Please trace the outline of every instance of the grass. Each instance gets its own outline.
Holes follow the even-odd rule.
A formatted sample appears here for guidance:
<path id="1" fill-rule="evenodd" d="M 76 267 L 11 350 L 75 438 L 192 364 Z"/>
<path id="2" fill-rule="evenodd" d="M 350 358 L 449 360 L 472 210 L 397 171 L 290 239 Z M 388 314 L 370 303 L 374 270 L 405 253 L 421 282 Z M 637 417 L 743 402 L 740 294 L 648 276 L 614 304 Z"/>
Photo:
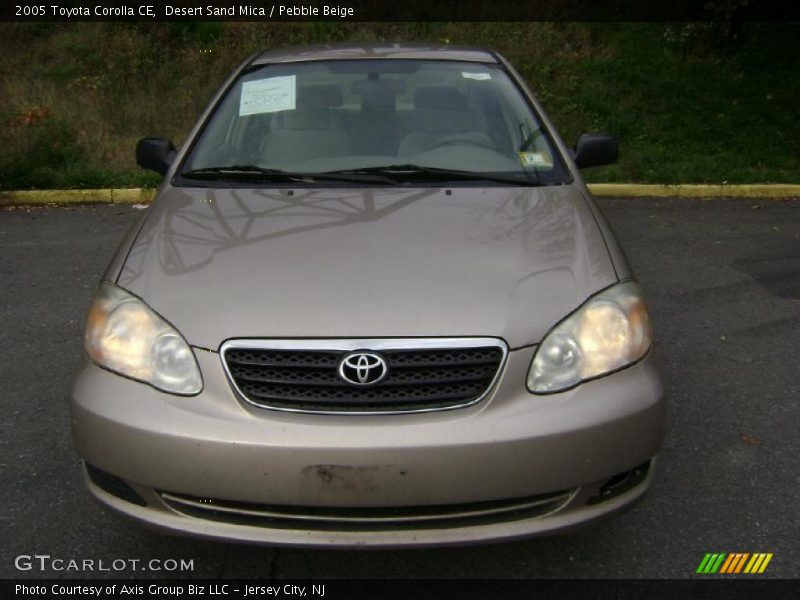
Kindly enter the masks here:
<path id="1" fill-rule="evenodd" d="M 582 131 L 607 131 L 619 137 L 622 157 L 615 166 L 585 171 L 588 181 L 663 183 L 800 182 L 800 125 L 797 102 L 800 97 L 800 27 L 796 24 L 753 24 L 746 26 L 744 43 L 735 47 L 724 41 L 724 24 L 514 23 L 290 23 L 264 25 L 253 23 L 161 23 L 153 25 L 118 23 L 39 24 L 0 23 L 0 133 L 4 142 L 0 155 L 0 189 L 105 187 L 155 185 L 159 177 L 136 168 L 132 154 L 137 139 L 150 135 L 168 136 L 179 145 L 209 98 L 239 61 L 259 49 L 296 44 L 352 41 L 365 42 L 399 40 L 494 47 L 512 61 L 533 88 L 566 141 L 572 143 Z"/>

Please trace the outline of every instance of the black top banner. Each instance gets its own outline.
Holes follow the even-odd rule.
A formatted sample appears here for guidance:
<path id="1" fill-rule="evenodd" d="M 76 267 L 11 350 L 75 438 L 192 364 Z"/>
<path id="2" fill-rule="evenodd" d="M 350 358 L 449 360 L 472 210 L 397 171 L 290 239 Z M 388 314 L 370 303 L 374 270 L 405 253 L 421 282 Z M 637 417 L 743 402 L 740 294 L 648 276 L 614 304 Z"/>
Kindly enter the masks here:
<path id="1" fill-rule="evenodd" d="M 514 0 L 495 2 L 476 0 L 419 0 L 392 2 L 385 0 L 299 0 L 295 2 L 276 2 L 272 0 L 169 0 L 165 2 L 126 0 L 13 0 L 0 6 L 0 20 L 37 22 L 112 21 L 147 22 L 192 20 L 197 21 L 260 21 L 265 22 L 298 21 L 513 21 L 775 21 L 800 20 L 800 3 L 783 0 L 644 0 Z"/>

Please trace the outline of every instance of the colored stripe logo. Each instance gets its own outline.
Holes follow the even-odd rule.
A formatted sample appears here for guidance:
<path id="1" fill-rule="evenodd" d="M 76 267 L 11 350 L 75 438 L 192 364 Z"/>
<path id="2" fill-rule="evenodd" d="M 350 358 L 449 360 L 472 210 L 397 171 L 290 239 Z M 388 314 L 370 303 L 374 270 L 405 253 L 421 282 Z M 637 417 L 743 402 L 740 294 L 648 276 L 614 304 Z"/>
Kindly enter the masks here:
<path id="1" fill-rule="evenodd" d="M 697 574 L 760 574 L 765 572 L 767 566 L 773 557 L 773 553 L 746 553 L 739 552 L 735 553 L 707 553 L 696 570 Z"/>

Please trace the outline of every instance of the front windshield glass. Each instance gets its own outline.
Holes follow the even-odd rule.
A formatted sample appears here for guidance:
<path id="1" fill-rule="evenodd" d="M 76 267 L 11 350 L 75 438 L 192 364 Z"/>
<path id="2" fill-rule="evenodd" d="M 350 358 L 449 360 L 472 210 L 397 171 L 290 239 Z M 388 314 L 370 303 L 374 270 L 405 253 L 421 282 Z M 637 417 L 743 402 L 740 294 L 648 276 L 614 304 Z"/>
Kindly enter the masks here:
<path id="1" fill-rule="evenodd" d="M 252 68 L 242 75 L 225 96 L 199 136 L 180 172 L 184 178 L 224 174 L 227 180 L 258 173 L 266 179 L 279 173 L 306 174 L 370 174 L 374 177 L 391 175 L 391 182 L 402 180 L 404 174 L 424 172 L 427 180 L 446 179 L 445 172 L 459 173 L 462 178 L 477 174 L 536 184 L 565 182 L 569 179 L 547 133 L 513 82 L 500 66 L 473 62 L 375 59 L 274 64 Z"/>

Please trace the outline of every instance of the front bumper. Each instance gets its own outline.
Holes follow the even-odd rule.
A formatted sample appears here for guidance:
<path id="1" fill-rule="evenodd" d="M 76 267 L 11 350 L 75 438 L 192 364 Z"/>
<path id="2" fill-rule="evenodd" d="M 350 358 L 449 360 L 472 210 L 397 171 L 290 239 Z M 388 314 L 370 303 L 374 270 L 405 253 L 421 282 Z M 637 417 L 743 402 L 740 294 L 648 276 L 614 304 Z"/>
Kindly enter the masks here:
<path id="1" fill-rule="evenodd" d="M 238 399 L 227 380 L 217 353 L 196 350 L 205 381 L 204 391 L 196 397 L 175 397 L 107 372 L 86 361 L 81 368 L 72 393 L 72 424 L 76 449 L 87 463 L 123 479 L 145 500 L 147 507 L 126 502 L 89 482 L 90 489 L 101 501 L 122 513 L 162 529 L 214 538 L 278 544 L 391 546 L 462 543 L 513 538 L 567 529 L 615 513 L 642 495 L 652 478 L 652 471 L 636 486 L 597 504 L 586 502 L 612 477 L 649 461 L 658 452 L 663 434 L 664 404 L 661 383 L 651 356 L 625 370 L 557 395 L 531 396 L 523 387 L 533 348 L 510 351 L 505 370 L 490 396 L 474 406 L 456 410 L 418 414 L 365 416 L 290 414 L 255 408 Z M 502 518 L 472 519 L 440 526 L 409 521 L 404 527 L 329 527 L 317 520 L 312 527 L 271 526 L 268 520 L 256 525 L 231 518 L 210 519 L 176 510 L 161 493 L 257 505 L 354 510 L 464 505 L 563 493 L 562 499 L 541 515 L 510 511 Z"/>

